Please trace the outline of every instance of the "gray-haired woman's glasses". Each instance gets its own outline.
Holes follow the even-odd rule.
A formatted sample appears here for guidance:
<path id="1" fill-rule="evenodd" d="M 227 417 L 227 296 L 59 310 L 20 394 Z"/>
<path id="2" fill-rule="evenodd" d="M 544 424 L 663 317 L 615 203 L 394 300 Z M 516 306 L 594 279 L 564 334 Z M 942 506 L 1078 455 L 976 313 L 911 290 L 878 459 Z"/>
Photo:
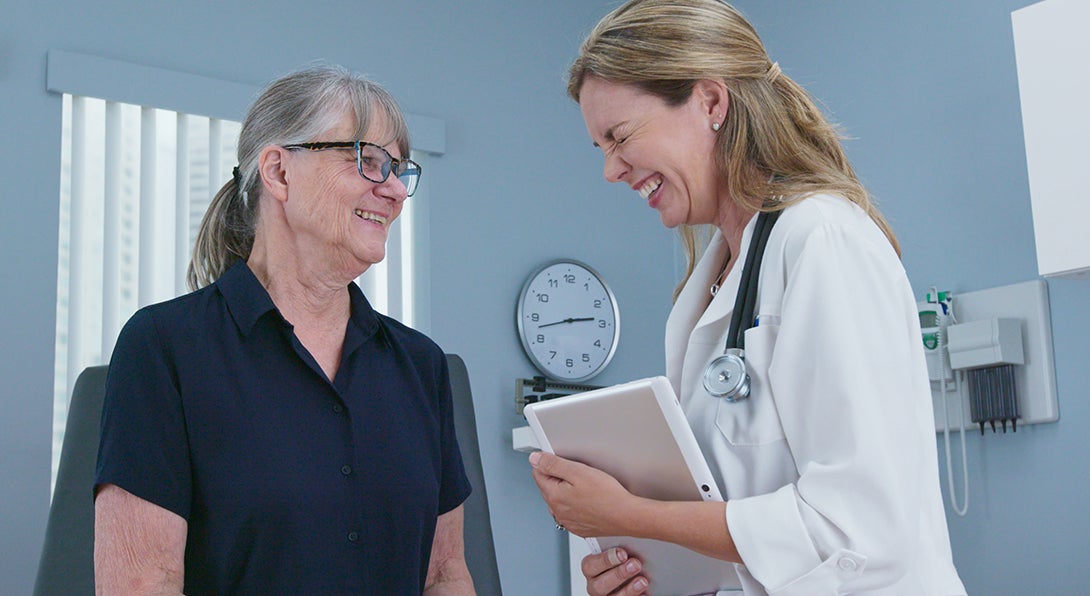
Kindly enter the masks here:
<path id="1" fill-rule="evenodd" d="M 314 142 L 283 145 L 286 150 L 305 149 L 313 151 L 319 151 L 329 149 L 352 149 L 355 153 L 359 174 L 364 178 L 372 182 L 381 183 L 386 181 L 391 172 L 399 179 L 406 188 L 408 196 L 412 196 L 416 190 L 422 170 L 420 165 L 409 159 L 395 159 L 381 146 L 365 141 L 345 141 L 343 142 Z"/>

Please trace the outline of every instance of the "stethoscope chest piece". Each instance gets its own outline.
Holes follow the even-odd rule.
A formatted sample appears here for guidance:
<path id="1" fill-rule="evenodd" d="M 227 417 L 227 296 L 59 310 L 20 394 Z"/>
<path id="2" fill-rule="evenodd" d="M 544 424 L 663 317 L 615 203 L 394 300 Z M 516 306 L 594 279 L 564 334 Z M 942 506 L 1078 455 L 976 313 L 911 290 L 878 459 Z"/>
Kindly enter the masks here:
<path id="1" fill-rule="evenodd" d="M 765 249 L 771 230 L 781 211 L 761 212 L 757 219 L 742 273 L 727 336 L 724 353 L 710 362 L 706 367 L 703 376 L 703 386 L 710 395 L 723 398 L 730 402 L 741 402 L 750 397 L 750 381 L 744 358 L 744 331 L 755 325 L 754 311 L 756 305 L 759 273 Z"/>
<path id="2" fill-rule="evenodd" d="M 724 354 L 711 361 L 704 371 L 703 384 L 707 392 L 716 397 L 720 397 L 732 402 L 742 401 L 748 398 L 750 393 L 750 378 L 746 371 L 743 349 L 735 348 L 728 348 Z"/>

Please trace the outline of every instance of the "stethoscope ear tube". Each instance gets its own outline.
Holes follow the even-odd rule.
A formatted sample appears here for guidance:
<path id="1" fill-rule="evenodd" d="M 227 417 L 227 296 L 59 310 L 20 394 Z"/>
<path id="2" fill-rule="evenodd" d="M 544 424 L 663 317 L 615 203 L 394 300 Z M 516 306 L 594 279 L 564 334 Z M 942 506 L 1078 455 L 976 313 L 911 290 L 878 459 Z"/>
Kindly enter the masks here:
<path id="1" fill-rule="evenodd" d="M 748 399 L 750 391 L 750 381 L 744 363 L 744 331 L 753 326 L 760 267 L 771 230 L 781 211 L 759 213 L 745 262 L 728 331 L 724 354 L 716 358 L 706 367 L 703 377 L 703 385 L 709 394 L 734 402 Z M 742 328 L 742 321 L 746 321 L 746 328 Z"/>

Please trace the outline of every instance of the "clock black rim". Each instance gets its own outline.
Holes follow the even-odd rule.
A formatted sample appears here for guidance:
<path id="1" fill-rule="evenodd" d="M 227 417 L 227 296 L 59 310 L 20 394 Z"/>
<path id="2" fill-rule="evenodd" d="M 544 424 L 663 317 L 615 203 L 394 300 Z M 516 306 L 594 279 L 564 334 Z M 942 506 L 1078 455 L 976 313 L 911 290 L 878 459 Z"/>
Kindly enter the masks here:
<path id="1" fill-rule="evenodd" d="M 524 353 L 539 372 L 551 380 L 563 382 L 576 383 L 588 380 L 602 373 L 611 362 L 615 354 L 620 336 L 620 316 L 616 296 L 610 286 L 602 276 L 595 268 L 580 260 L 569 258 L 557 258 L 548 261 L 535 268 L 526 278 L 520 290 L 515 316 L 519 337 Z M 536 357 L 531 350 L 527 341 L 522 316 L 526 293 L 532 281 L 544 270 L 558 264 L 570 264 L 582 268 L 595 277 L 605 290 L 608 296 L 614 319 L 613 341 L 604 360 L 597 368 L 586 375 L 575 377 L 559 377 L 545 370 L 544 366 Z"/>

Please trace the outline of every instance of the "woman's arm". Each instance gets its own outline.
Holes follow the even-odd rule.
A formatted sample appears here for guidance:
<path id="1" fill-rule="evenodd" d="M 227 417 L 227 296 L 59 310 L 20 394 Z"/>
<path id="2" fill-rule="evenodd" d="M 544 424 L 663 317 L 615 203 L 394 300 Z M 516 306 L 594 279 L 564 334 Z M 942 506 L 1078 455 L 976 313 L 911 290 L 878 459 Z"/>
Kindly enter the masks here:
<path id="1" fill-rule="evenodd" d="M 96 593 L 101 595 L 124 594 L 181 594 L 184 587 L 184 557 L 187 534 L 187 522 L 175 513 L 138 497 L 115 485 L 106 484 L 98 491 L 95 501 L 95 525 L 94 562 Z"/>
<path id="2" fill-rule="evenodd" d="M 538 452 L 530 456 L 534 478 L 556 522 L 578 536 L 628 536 L 660 540 L 675 543 L 714 558 L 741 563 L 740 557 L 728 530 L 724 502 L 665 502 L 633 496 L 609 475 L 592 467 L 546 453 Z"/>
<path id="3" fill-rule="evenodd" d="M 464 523 L 464 506 L 460 505 L 454 509 L 439 516 L 437 523 L 424 590 L 425 596 L 470 595 L 475 594 L 473 583 L 465 560 L 463 531 Z"/>

